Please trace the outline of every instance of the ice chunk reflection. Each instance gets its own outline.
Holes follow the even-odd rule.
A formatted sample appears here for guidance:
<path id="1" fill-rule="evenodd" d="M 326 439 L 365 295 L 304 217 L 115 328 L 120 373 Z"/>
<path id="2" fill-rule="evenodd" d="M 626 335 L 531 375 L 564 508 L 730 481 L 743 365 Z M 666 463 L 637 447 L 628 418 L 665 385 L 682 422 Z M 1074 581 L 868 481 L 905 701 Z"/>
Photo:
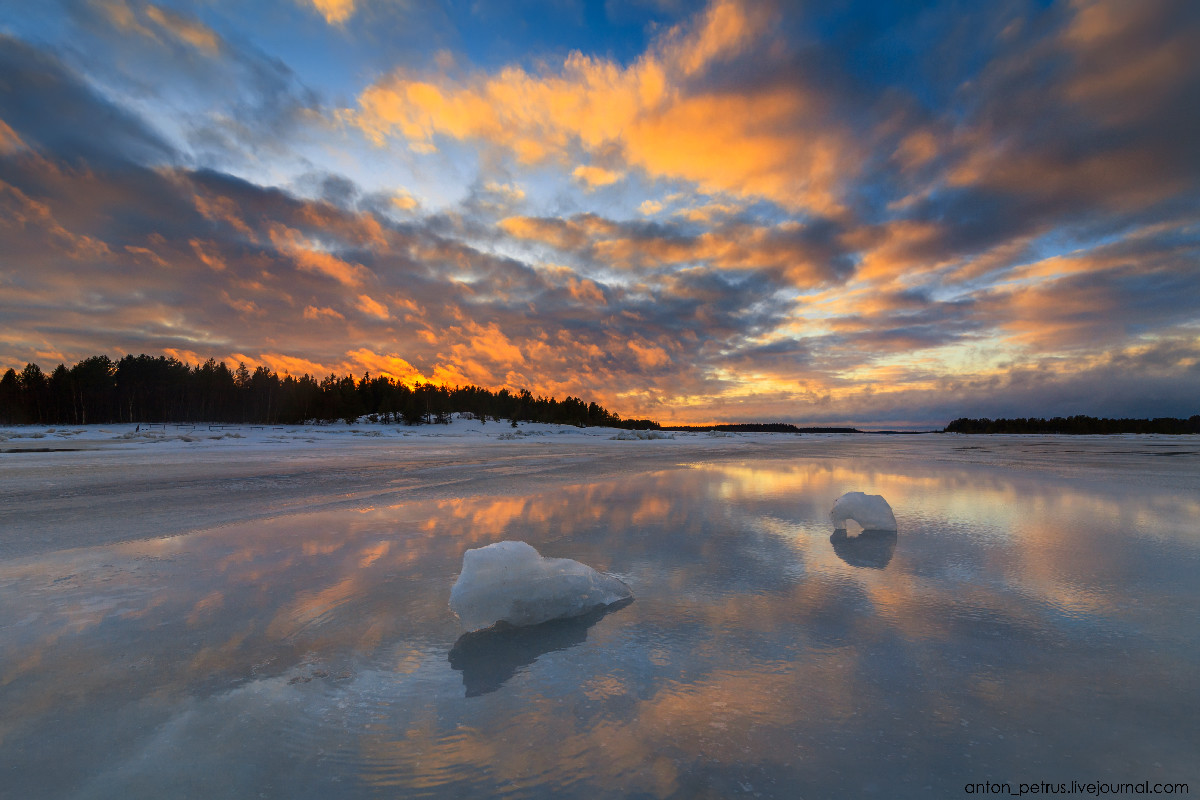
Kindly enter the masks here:
<path id="1" fill-rule="evenodd" d="M 896 531 L 864 530 L 854 537 L 848 536 L 846 529 L 838 529 L 831 535 L 830 540 L 836 555 L 843 561 L 851 566 L 884 570 L 891 561 L 896 548 L 898 537 Z"/>
<path id="2" fill-rule="evenodd" d="M 451 668 L 462 673 L 467 697 L 474 697 L 496 691 L 522 668 L 533 664 L 539 657 L 548 653 L 567 649 L 586 641 L 589 629 L 609 613 L 633 603 L 632 597 L 606 607 L 597 608 L 586 614 L 570 618 L 553 620 L 536 625 L 517 627 L 501 623 L 485 630 L 466 633 L 459 638 L 449 653 L 448 658 Z"/>

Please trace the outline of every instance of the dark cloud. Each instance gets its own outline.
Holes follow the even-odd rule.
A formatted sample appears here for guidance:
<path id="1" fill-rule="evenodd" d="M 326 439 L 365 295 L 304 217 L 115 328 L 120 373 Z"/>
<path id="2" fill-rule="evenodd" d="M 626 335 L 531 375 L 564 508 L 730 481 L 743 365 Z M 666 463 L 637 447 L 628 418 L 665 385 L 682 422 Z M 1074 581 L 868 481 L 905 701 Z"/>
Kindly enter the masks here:
<path id="1" fill-rule="evenodd" d="M 193 164 L 249 167 L 267 156 L 294 156 L 290 149 L 306 141 L 310 127 L 324 128 L 324 107 L 318 92 L 305 85 L 286 63 L 261 51 L 250 39 L 223 36 L 189 13 L 182 13 L 142 0 L 111 0 L 102 4 L 85 0 L 47 0 L 60 8 L 64 23 L 73 26 L 87 39 L 88 47 L 64 46 L 56 55 L 113 95 L 156 113 L 160 129 Z"/>
<path id="2" fill-rule="evenodd" d="M 1147 348 L 1112 354 L 1096 365 L 1082 370 L 1071 369 L 1072 365 L 1052 361 L 1017 369 L 990 382 L 946 382 L 946 399 L 929 405 L 926 415 L 933 418 L 939 414 L 946 418 L 966 416 L 974 417 L 1065 416 L 1076 414 L 1113 417 L 1188 417 L 1200 412 L 1196 400 L 1200 393 L 1200 350 L 1192 339 L 1169 340 Z"/>
<path id="3" fill-rule="evenodd" d="M 1065 226 L 1089 230 L 1122 228 L 1167 212 L 1182 201 L 1195 206 L 1200 200 L 1200 152 L 1194 145 L 1200 135 L 1200 64 L 1192 55 L 1200 44 L 1200 19 L 1195 4 L 1166 0 L 1134 4 L 1102 2 L 1076 4 L 1068 14 L 1061 9 L 1012 15 L 1012 33 L 967 83 L 962 83 L 932 135 L 937 150 L 929 156 L 944 168 L 930 192 L 907 212 L 910 219 L 938 221 L 948 233 L 939 245 L 949 254 L 971 254 L 1019 235 L 1036 235 Z"/>
<path id="4" fill-rule="evenodd" d="M 17 133 L 26 144 L 69 161 L 76 160 L 103 166 L 121 162 L 145 164 L 172 163 L 179 156 L 161 137 L 140 119 L 104 98 L 73 74 L 56 58 L 18 39 L 0 33 L 0 118 Z"/>
<path id="5" fill-rule="evenodd" d="M 771 277 L 779 286 L 809 287 L 843 281 L 853 271 L 853 255 L 839 242 L 840 224 L 824 219 L 781 226 L 755 225 L 736 219 L 712 225 L 702 233 L 693 232 L 696 226 L 685 222 L 615 221 L 587 212 L 564 219 L 553 217 L 511 217 L 501 221 L 500 227 L 515 238 L 542 244 L 578 259 L 579 263 L 601 269 L 644 272 L 701 265 L 728 271 L 755 271 Z"/>
<path id="6" fill-rule="evenodd" d="M 218 63 L 196 78 L 208 85 L 215 83 L 228 85 L 230 94 L 215 97 L 210 109 L 190 116 L 187 140 L 202 163 L 253 161 L 265 154 L 288 154 L 290 149 L 310 138 L 308 128 L 325 128 L 325 108 L 319 93 L 303 84 L 291 69 L 280 60 L 266 56 L 246 44 L 232 51 L 227 61 Z"/>

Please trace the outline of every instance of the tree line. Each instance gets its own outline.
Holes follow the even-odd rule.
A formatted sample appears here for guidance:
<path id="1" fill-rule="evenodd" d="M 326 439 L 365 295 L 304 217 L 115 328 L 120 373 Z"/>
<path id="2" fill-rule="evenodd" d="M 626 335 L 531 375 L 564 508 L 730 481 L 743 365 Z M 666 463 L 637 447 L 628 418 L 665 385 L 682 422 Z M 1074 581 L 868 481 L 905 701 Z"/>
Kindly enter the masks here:
<path id="1" fill-rule="evenodd" d="M 403 384 L 385 376 L 330 375 L 320 380 L 308 375 L 283 377 L 261 365 L 251 372 L 243 362 L 233 369 L 213 358 L 195 367 L 169 356 L 127 355 L 115 362 L 105 355 L 88 357 L 69 368 L 61 363 L 47 376 L 37 364 L 29 363 L 20 373 L 10 367 L 0 379 L 0 424 L 62 424 L 200 422 L 294 424 L 310 421 L 353 421 L 367 414 L 382 422 L 407 424 L 448 423 L 452 413 L 471 414 L 475 419 L 521 421 L 642 429 L 659 428 L 657 423 L 644 419 L 624 419 L 595 403 L 569 396 L 564 400 L 534 396 L 527 389 L 494 391 L 476 386 L 450 388 L 429 383 Z"/>
<path id="2" fill-rule="evenodd" d="M 1173 418 L 1133 419 L 1128 418 L 1114 419 L 1077 415 L 1072 417 L 995 419 L 983 418 L 979 419 L 961 418 L 955 420 L 945 427 L 945 432 L 980 434 L 1070 434 L 1075 435 L 1136 433 L 1141 434 L 1200 434 L 1200 415 L 1194 415 L 1187 419 Z"/>

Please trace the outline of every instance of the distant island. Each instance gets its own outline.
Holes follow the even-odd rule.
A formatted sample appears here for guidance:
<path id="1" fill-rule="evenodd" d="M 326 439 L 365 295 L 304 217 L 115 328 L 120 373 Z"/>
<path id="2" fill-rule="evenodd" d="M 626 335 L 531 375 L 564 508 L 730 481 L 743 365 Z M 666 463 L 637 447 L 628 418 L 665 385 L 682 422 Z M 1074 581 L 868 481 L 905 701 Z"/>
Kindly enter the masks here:
<path id="1" fill-rule="evenodd" d="M 1173 418 L 1136 419 L 1127 418 L 1114 419 L 1078 415 L 1069 417 L 1039 418 L 987 419 L 959 418 L 947 425 L 944 431 L 950 433 L 988 434 L 1055 434 L 1084 435 L 1133 433 L 1138 434 L 1200 434 L 1200 415 L 1194 415 L 1187 419 Z"/>

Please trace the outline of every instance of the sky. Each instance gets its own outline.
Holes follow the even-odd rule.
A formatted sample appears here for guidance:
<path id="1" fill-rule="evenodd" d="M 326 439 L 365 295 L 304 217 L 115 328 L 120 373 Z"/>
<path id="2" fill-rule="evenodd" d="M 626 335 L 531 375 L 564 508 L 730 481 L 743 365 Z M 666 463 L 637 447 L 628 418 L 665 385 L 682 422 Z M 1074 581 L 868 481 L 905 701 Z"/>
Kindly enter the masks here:
<path id="1" fill-rule="evenodd" d="M 1187 0 L 794 3 L 645 0 L 422 3 L 417 0 L 163 0 L 0 0 L 0 368 L 70 364 L 91 355 L 166 354 L 193 363 L 212 358 L 290 373 L 372 375 L 593 399 L 622 415 L 675 423 L 762 421 L 929 428 L 962 416 L 1189 416 L 1200 411 L 1200 3 Z"/>

